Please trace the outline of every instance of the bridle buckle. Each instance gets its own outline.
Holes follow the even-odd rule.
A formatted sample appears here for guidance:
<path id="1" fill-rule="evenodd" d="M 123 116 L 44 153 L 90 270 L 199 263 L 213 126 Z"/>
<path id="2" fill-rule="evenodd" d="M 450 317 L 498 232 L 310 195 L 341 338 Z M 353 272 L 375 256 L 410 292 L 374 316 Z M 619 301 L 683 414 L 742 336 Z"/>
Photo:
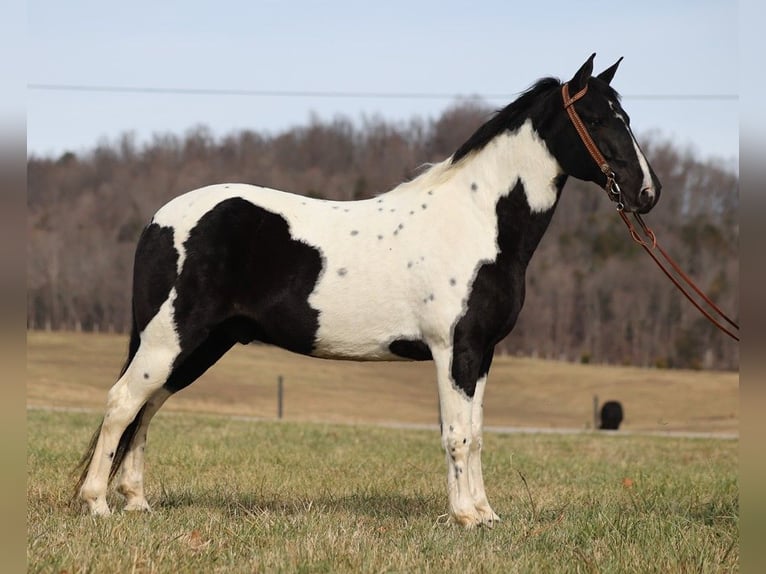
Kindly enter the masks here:
<path id="1" fill-rule="evenodd" d="M 602 167 L 602 171 L 606 177 L 605 189 L 607 192 L 611 200 L 615 202 L 617 211 L 622 212 L 626 208 L 622 201 L 620 185 L 616 181 L 616 174 L 605 163 Z"/>

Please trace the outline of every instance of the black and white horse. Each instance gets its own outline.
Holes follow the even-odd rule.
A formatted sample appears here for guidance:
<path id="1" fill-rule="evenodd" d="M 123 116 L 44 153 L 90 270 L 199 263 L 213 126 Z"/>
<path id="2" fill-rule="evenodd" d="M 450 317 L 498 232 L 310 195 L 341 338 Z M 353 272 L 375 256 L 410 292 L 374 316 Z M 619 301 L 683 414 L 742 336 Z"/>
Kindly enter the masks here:
<path id="1" fill-rule="evenodd" d="M 169 396 L 191 384 L 235 344 L 260 341 L 313 357 L 355 360 L 433 360 L 436 366 L 450 514 L 461 526 L 493 525 L 498 518 L 486 498 L 481 466 L 483 397 L 495 345 L 513 329 L 524 300 L 526 267 L 550 221 L 568 175 L 607 187 L 607 176 L 598 168 L 565 110 L 561 82 L 546 77 L 480 127 L 452 156 L 413 179 L 376 198 L 347 202 L 323 201 L 252 185 L 224 184 L 200 188 L 173 199 L 158 211 L 141 235 L 135 255 L 132 329 L 127 360 L 120 377 L 108 393 L 106 414 L 84 457 L 78 491 L 94 515 L 110 514 L 106 498 L 109 481 L 119 473 L 118 490 L 126 498 L 126 510 L 148 510 L 143 483 L 145 443 L 149 422 Z M 597 76 L 592 76 L 594 53 L 567 84 L 570 92 L 579 94 L 575 107 L 601 153 L 613 166 L 622 209 L 647 213 L 659 198 L 660 185 L 634 137 L 617 94 L 609 85 L 620 61 Z"/>

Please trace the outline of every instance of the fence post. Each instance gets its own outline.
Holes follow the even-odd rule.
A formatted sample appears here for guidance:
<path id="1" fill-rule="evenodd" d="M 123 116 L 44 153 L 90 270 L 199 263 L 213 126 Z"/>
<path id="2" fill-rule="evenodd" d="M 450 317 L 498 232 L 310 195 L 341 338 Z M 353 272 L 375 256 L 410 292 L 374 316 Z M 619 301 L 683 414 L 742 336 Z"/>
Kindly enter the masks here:
<path id="1" fill-rule="evenodd" d="M 278 402 L 277 407 L 277 411 L 278 419 L 282 419 L 283 415 L 283 378 L 280 374 L 277 381 L 278 385 L 277 392 L 277 398 Z"/>

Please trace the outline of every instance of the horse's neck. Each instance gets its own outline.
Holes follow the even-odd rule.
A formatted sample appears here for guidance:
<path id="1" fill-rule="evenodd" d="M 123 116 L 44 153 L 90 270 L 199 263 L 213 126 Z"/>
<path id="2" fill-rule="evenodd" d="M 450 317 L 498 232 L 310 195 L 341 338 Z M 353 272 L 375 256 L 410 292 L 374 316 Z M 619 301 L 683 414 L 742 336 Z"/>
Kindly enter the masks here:
<path id="1" fill-rule="evenodd" d="M 556 159 L 552 156 L 544 142 L 533 129 L 531 121 L 527 120 L 517 130 L 498 135 L 481 150 L 463 160 L 464 165 L 455 166 L 458 171 L 455 175 L 457 186 L 468 184 L 475 197 L 490 207 L 496 206 L 498 200 L 516 187 L 519 181 L 522 185 L 526 200 L 532 213 L 544 212 L 554 207 L 560 190 L 560 180 L 563 172 Z"/>
<path id="2" fill-rule="evenodd" d="M 459 169 L 452 181 L 453 185 L 471 194 L 489 217 L 497 221 L 498 245 L 502 252 L 515 254 L 515 263 L 527 264 L 548 226 L 566 178 L 556 159 L 552 156 L 544 142 L 533 129 L 530 120 L 514 131 L 499 135 L 478 152 L 464 159 L 465 165 L 454 166 Z"/>

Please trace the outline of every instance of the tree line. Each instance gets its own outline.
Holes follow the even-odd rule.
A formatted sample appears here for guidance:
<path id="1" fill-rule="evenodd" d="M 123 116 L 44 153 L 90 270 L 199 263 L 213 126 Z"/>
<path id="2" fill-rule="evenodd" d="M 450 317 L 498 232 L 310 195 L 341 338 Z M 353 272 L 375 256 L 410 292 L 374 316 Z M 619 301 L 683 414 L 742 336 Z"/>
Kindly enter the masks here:
<path id="1" fill-rule="evenodd" d="M 480 100 L 458 101 L 436 118 L 391 122 L 374 117 L 355 122 L 341 116 L 325 122 L 313 116 L 306 124 L 274 134 L 245 130 L 216 139 L 203 125 L 182 135 L 159 134 L 140 146 L 129 133 L 81 154 L 67 152 L 59 157 L 28 157 L 28 328 L 127 332 L 130 322 L 132 261 L 136 240 L 154 212 L 170 198 L 199 186 L 224 182 L 252 183 L 328 199 L 347 200 L 369 198 L 413 177 L 423 164 L 448 158 L 492 112 Z M 601 189 L 570 178 L 555 216 L 528 269 L 526 302 L 514 332 L 500 344 L 499 352 L 585 362 L 600 362 L 663 367 L 737 369 L 739 361 L 738 346 L 717 332 L 687 303 L 630 237 Z M 639 139 L 663 186 L 663 196 L 647 219 L 667 249 L 689 273 L 724 309 L 738 315 L 738 175 L 716 161 L 700 161 L 693 153 L 653 134 Z"/>

